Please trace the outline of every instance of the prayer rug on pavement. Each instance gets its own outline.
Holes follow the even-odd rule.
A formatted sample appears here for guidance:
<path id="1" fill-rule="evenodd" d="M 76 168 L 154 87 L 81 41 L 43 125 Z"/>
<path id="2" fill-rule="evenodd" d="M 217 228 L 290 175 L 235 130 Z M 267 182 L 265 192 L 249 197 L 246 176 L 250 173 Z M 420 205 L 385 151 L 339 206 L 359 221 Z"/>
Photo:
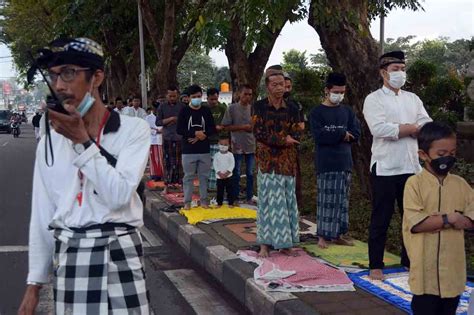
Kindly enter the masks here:
<path id="1" fill-rule="evenodd" d="M 242 260 L 259 264 L 254 273 L 254 278 L 257 283 L 263 286 L 269 291 L 294 292 L 307 292 L 311 291 L 324 292 L 349 291 L 355 291 L 353 284 L 344 271 L 324 264 L 310 256 L 301 249 L 294 249 L 291 256 L 273 250 L 268 258 L 259 258 L 257 252 L 248 250 L 239 250 L 237 253 Z"/>
<path id="2" fill-rule="evenodd" d="M 325 260 L 334 265 L 341 267 L 356 267 L 364 269 L 367 269 L 369 265 L 368 250 L 368 244 L 354 239 L 354 246 L 331 245 L 326 249 L 319 248 L 317 244 L 312 243 L 312 244 L 307 243 L 299 245 L 310 254 Z M 386 267 L 400 266 L 400 258 L 393 254 L 385 252 L 384 257 L 384 262 Z"/>
<path id="3" fill-rule="evenodd" d="M 164 189 L 165 187 L 165 185 L 164 181 L 156 181 L 150 180 L 146 182 L 146 185 L 148 189 Z"/>
<path id="4" fill-rule="evenodd" d="M 257 234 L 256 222 L 246 222 L 242 223 L 230 223 L 225 225 L 225 227 L 244 240 L 250 243 L 256 243 L 256 232 Z M 312 232 L 315 228 L 315 224 L 305 219 L 300 219 L 299 225 L 300 227 L 300 234 L 307 234 Z"/>
<path id="5" fill-rule="evenodd" d="M 187 219 L 189 224 L 196 224 L 200 222 L 207 221 L 215 221 L 229 219 L 256 219 L 257 212 L 255 210 L 237 207 L 229 208 L 226 204 L 218 208 L 214 207 L 207 208 L 197 207 L 192 208 L 189 210 L 180 209 L 180 214 L 184 215 Z"/>
<path id="6" fill-rule="evenodd" d="M 349 274 L 349 278 L 353 281 L 356 286 L 374 295 L 404 311 L 410 314 L 412 314 L 410 304 L 411 304 L 412 296 L 408 283 L 408 279 L 409 273 L 403 268 L 396 268 L 392 269 L 384 269 L 385 280 L 381 281 L 376 280 L 372 280 L 368 277 L 369 271 L 361 271 L 363 272 Z M 470 282 L 467 282 L 465 290 L 461 297 L 456 314 L 467 315 L 469 300 L 471 291 L 474 289 L 474 283 Z"/>
<path id="7" fill-rule="evenodd" d="M 171 192 L 170 193 L 164 194 L 162 196 L 165 200 L 166 201 L 172 204 L 177 205 L 183 205 L 184 203 L 184 193 L 180 192 L 175 192 L 177 193 Z M 192 201 L 196 201 L 200 199 L 199 195 L 193 195 L 192 199 L 194 200 Z"/>

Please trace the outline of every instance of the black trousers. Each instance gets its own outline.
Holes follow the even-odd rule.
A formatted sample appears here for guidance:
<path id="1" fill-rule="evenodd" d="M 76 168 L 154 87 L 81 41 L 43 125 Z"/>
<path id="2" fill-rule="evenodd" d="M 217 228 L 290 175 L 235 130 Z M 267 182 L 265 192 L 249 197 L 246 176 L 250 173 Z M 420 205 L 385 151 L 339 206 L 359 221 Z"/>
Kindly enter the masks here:
<path id="1" fill-rule="evenodd" d="M 414 174 L 406 174 L 390 176 L 377 176 L 376 171 L 375 163 L 371 172 L 372 189 L 373 195 L 371 220 L 369 228 L 369 269 L 384 269 L 383 258 L 387 236 L 387 232 L 395 207 L 395 201 L 397 202 L 400 213 L 403 219 L 403 196 L 405 184 L 407 179 Z M 404 267 L 409 267 L 409 261 L 402 237 L 399 242 L 402 242 L 401 263 Z"/>
<path id="2" fill-rule="evenodd" d="M 426 294 L 424 295 L 414 295 L 412 300 L 411 307 L 414 315 L 455 315 L 458 304 L 461 296 L 459 296 L 452 298 L 442 298 L 439 296 Z"/>
<path id="3" fill-rule="evenodd" d="M 218 205 L 222 205 L 223 204 L 224 194 L 226 191 L 227 195 L 228 205 L 233 205 L 235 200 L 234 191 L 234 181 L 231 176 L 230 178 L 221 179 L 217 179 L 217 201 Z"/>

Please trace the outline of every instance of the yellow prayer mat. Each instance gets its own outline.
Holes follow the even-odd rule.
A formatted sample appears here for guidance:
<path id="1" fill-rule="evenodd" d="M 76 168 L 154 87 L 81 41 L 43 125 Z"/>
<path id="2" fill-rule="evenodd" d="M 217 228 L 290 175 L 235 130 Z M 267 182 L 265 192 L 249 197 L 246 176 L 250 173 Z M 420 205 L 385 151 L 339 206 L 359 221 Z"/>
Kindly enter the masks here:
<path id="1" fill-rule="evenodd" d="M 194 225 L 200 222 L 208 220 L 231 219 L 256 219 L 257 214 L 256 210 L 238 207 L 230 208 L 226 205 L 224 205 L 218 208 L 213 206 L 211 208 L 207 209 L 200 207 L 195 207 L 188 210 L 181 209 L 179 213 L 185 216 L 190 224 Z"/>

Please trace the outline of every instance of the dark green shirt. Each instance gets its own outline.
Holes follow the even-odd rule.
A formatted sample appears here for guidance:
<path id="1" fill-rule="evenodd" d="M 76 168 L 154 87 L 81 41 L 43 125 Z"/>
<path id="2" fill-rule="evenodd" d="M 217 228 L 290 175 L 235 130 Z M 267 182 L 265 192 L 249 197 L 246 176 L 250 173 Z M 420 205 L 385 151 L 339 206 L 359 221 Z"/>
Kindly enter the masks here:
<path id="1" fill-rule="evenodd" d="M 224 103 L 219 103 L 215 106 L 211 107 L 206 103 L 205 105 L 211 110 L 211 113 L 214 119 L 215 125 L 221 125 L 221 123 L 227 109 L 227 107 Z M 210 136 L 209 139 L 211 145 L 216 144 L 218 143 L 219 137 L 219 132 Z"/>

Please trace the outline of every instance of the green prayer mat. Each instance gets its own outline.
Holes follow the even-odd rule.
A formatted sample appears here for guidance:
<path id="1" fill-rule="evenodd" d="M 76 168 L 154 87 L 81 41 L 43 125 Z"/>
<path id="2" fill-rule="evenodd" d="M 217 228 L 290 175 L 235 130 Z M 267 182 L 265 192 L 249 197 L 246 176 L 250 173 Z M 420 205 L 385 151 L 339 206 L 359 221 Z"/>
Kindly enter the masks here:
<path id="1" fill-rule="evenodd" d="M 368 244 L 354 239 L 354 246 L 331 245 L 326 249 L 319 248 L 317 244 L 311 243 L 304 243 L 299 246 L 306 250 L 309 254 L 325 260 L 332 264 L 337 266 L 356 267 L 366 269 L 369 267 L 368 249 Z M 385 251 L 384 256 L 384 262 L 386 267 L 400 266 L 400 257 Z"/>

